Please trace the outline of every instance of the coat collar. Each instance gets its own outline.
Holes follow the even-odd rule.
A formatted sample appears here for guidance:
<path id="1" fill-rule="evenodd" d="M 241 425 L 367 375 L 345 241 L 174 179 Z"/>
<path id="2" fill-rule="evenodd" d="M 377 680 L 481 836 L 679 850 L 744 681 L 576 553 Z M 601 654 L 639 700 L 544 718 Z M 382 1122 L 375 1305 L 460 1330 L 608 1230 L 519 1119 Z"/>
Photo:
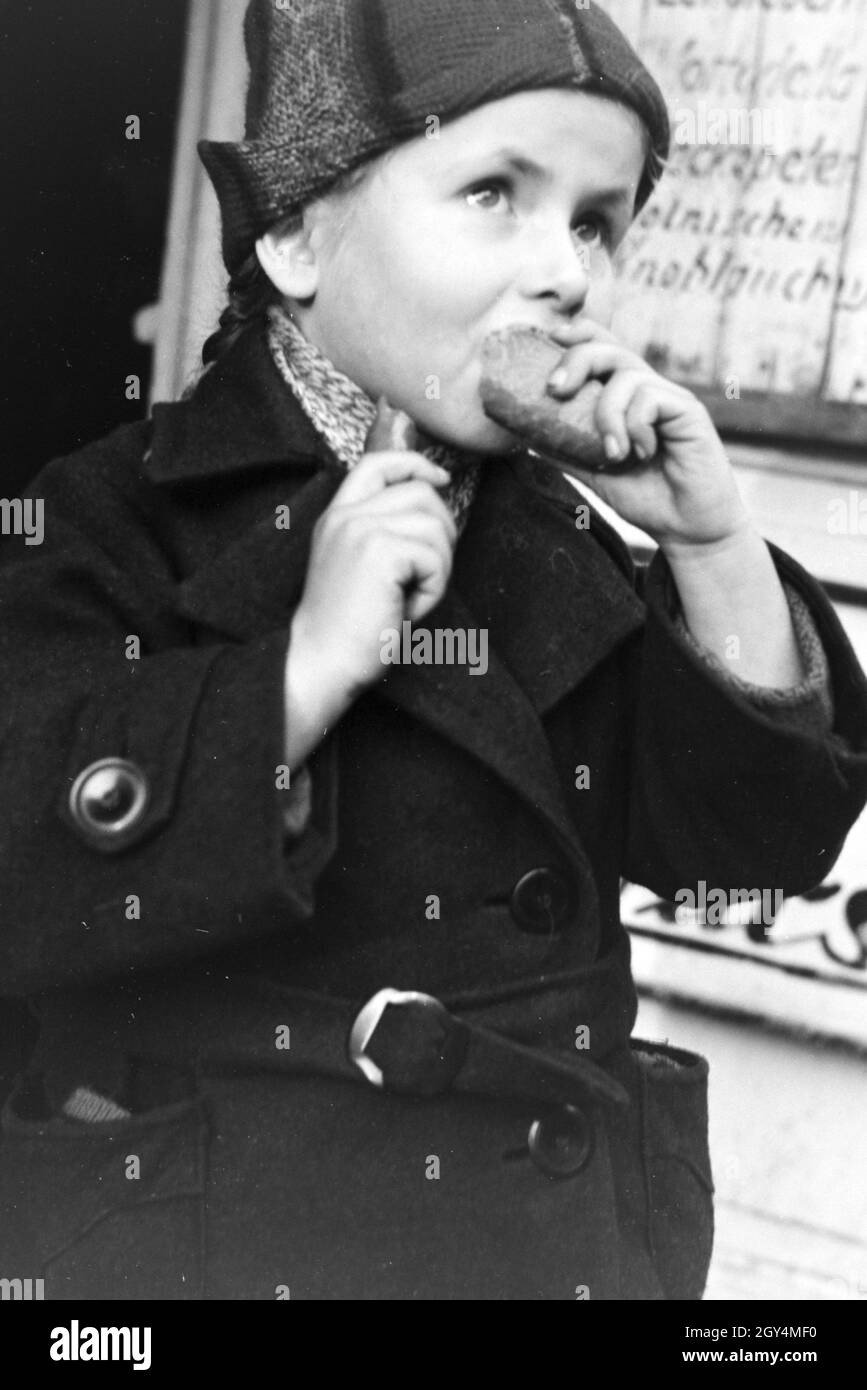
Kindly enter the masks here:
<path id="1" fill-rule="evenodd" d="M 326 443 L 292 396 L 272 359 L 265 334 L 250 331 L 241 336 L 225 356 L 201 377 L 190 397 L 184 401 L 153 406 L 153 426 L 146 471 L 155 483 L 171 483 L 202 480 L 241 471 L 252 465 L 294 459 L 337 467 L 337 462 Z"/>
<path id="2" fill-rule="evenodd" d="M 576 530 L 576 508 L 584 501 L 557 471 L 527 459 L 516 462 L 493 460 L 486 467 L 467 530 L 459 543 L 452 582 L 441 604 L 424 621 L 427 629 L 487 629 L 489 636 L 487 674 L 474 677 L 459 666 L 393 666 L 372 696 L 397 705 L 479 759 L 545 816 L 566 850 L 581 854 L 563 798 L 564 769 L 555 770 L 542 718 L 573 690 L 621 643 L 641 628 L 645 611 L 632 586 L 628 552 L 612 530 L 592 508 L 590 530 Z M 228 546 L 179 585 L 176 604 L 182 615 L 225 639 L 247 641 L 287 626 L 304 586 L 313 527 L 339 486 L 345 473 L 286 387 L 270 357 L 264 335 L 247 334 L 204 378 L 189 401 L 155 408 L 151 450 L 145 466 L 153 481 L 170 486 L 272 465 L 273 490 L 259 520 L 243 529 Z M 291 492 L 291 531 L 276 529 L 272 504 L 288 500 L 276 463 L 296 473 Z"/>

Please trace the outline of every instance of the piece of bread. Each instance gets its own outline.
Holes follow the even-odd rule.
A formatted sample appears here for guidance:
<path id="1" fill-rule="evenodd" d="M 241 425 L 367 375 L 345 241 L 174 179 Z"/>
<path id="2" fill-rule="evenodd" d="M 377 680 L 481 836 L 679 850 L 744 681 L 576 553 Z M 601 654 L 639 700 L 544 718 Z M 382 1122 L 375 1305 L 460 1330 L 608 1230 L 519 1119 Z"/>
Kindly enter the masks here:
<path id="1" fill-rule="evenodd" d="M 376 414 L 366 439 L 365 453 L 399 451 L 403 452 L 416 450 L 419 446 L 419 432 L 411 418 L 404 412 L 393 407 L 384 395 L 377 400 Z"/>
<path id="2" fill-rule="evenodd" d="M 605 455 L 603 442 L 595 423 L 595 410 L 604 387 L 598 379 L 591 379 L 573 398 L 563 401 L 548 394 L 547 382 L 566 351 L 540 330 L 530 327 L 514 326 L 489 335 L 483 347 L 482 403 L 488 416 L 526 441 L 537 452 L 566 464 L 573 463 L 589 471 L 622 471 L 636 463 L 632 455 L 624 462 L 612 463 Z"/>

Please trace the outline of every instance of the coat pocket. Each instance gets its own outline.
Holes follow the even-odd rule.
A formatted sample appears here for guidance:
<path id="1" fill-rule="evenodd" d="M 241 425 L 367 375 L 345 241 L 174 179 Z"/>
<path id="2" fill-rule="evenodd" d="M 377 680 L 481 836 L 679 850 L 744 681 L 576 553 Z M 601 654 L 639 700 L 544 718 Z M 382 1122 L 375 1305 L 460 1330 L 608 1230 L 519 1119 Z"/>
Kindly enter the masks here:
<path id="1" fill-rule="evenodd" d="M 90 1125 L 65 1118 L 28 1118 L 26 1083 L 19 1083 L 2 1110 L 0 1156 L 0 1224 L 4 1229 L 4 1262 L 14 1266 L 7 1277 L 44 1278 L 46 1299 L 112 1299 L 183 1300 L 203 1297 L 202 1249 L 208 1124 L 203 1102 L 197 1097 L 118 1121 Z"/>
<path id="2" fill-rule="evenodd" d="M 674 1300 L 694 1300 L 702 1298 L 712 1252 L 714 1227 L 713 1210 L 713 1184 L 708 1143 L 708 1061 L 689 1051 L 633 1040 L 632 1049 L 639 1071 L 641 1089 L 642 1141 L 648 1212 L 648 1240 L 656 1271 L 667 1298 Z"/>

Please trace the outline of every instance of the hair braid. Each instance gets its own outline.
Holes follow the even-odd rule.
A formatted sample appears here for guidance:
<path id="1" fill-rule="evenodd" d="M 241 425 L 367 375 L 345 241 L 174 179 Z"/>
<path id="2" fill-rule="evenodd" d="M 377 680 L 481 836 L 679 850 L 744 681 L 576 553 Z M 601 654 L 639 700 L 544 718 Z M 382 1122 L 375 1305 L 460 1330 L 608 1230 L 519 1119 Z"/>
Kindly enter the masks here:
<path id="1" fill-rule="evenodd" d="M 228 302 L 221 315 L 218 328 L 205 342 L 202 351 L 202 361 L 205 366 L 222 359 L 244 333 L 263 320 L 268 307 L 280 298 L 279 293 L 263 269 L 254 250 L 247 258 L 232 277 L 228 286 Z"/>

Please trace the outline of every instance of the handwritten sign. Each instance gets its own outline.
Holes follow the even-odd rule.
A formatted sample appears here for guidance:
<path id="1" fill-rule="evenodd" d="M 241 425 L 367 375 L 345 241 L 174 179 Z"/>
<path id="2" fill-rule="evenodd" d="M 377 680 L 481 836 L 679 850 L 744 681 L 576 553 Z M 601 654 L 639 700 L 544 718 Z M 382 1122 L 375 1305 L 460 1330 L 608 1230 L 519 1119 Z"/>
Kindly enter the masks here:
<path id="1" fill-rule="evenodd" d="M 674 138 L 669 167 L 660 187 L 637 221 L 622 256 L 616 330 L 661 370 L 699 390 L 727 429 L 867 443 L 867 0 L 629 0 L 603 0 L 658 80 L 668 100 Z"/>

